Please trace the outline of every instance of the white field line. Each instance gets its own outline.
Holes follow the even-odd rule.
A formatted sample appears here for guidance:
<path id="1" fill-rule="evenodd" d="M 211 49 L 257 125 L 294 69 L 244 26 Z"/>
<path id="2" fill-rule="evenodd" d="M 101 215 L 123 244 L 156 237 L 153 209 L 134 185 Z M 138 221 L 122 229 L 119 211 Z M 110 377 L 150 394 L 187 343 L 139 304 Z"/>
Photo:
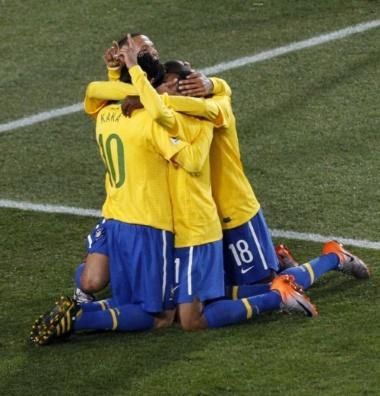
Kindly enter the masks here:
<path id="1" fill-rule="evenodd" d="M 277 48 L 259 53 L 255 55 L 239 58 L 233 61 L 222 63 L 201 70 L 206 74 L 211 74 L 218 73 L 258 62 L 267 60 L 292 52 L 350 36 L 354 34 L 363 32 L 380 26 L 380 20 L 374 20 L 369 22 L 356 25 L 340 30 Z M 0 207 L 13 208 L 49 213 L 56 213 L 69 214 L 81 216 L 100 217 L 101 214 L 99 210 L 43 204 L 37 204 L 8 200 L 0 200 Z M 325 236 L 317 234 L 303 233 L 281 230 L 272 230 L 272 236 L 277 237 L 317 242 L 324 242 L 330 239 L 337 239 L 348 245 L 380 250 L 380 242 L 375 242 L 364 240 L 358 240 L 332 236 Z M 82 103 L 78 103 L 73 105 L 44 112 L 0 125 L 0 132 L 4 132 L 27 126 L 47 120 L 80 111 L 83 107 Z"/>
<path id="2" fill-rule="evenodd" d="M 5 208 L 9 208 L 47 213 L 68 214 L 80 216 L 91 217 L 95 217 L 100 218 L 102 213 L 98 210 L 73 207 L 59 205 L 43 204 L 36 204 L 28 202 L 20 201 L 8 200 L 0 199 L 0 207 Z"/>
<path id="3" fill-rule="evenodd" d="M 102 213 L 98 210 L 56 205 L 42 204 L 36 204 L 27 202 L 8 200 L 0 200 L 0 207 L 7 208 L 13 208 L 22 210 L 42 212 L 46 213 L 67 214 L 79 216 L 100 218 Z M 303 233 L 291 231 L 273 229 L 271 231 L 273 237 L 299 240 L 315 242 L 325 242 L 332 239 L 338 240 L 344 244 L 363 248 L 380 250 L 380 242 L 377 242 L 365 240 L 359 240 L 337 236 L 327 236 L 311 233 Z"/>
<path id="4" fill-rule="evenodd" d="M 306 241 L 319 242 L 323 243 L 327 241 L 332 239 L 337 240 L 345 245 L 355 246 L 358 247 L 370 249 L 380 250 L 380 241 L 378 242 L 371 241 L 365 240 L 360 240 L 343 237 L 337 236 L 326 236 L 318 234 L 312 233 L 303 233 L 299 232 L 282 230 L 272 229 L 271 232 L 273 237 L 278 238 L 282 238 L 300 240 Z"/>
<path id="5" fill-rule="evenodd" d="M 357 33 L 360 33 L 380 26 L 380 19 L 347 27 L 343 29 L 304 40 L 292 43 L 287 45 L 261 52 L 255 55 L 242 57 L 228 62 L 219 64 L 200 70 L 207 75 L 218 73 L 251 64 L 267 60 L 289 53 L 347 37 Z M 65 115 L 81 111 L 83 108 L 83 103 L 78 103 L 70 106 L 54 109 L 31 116 L 2 124 L 0 124 L 0 133 L 9 131 Z"/>
<path id="6" fill-rule="evenodd" d="M 39 113 L 32 116 L 27 117 L 23 118 L 17 120 L 2 124 L 0 124 L 0 133 L 5 132 L 35 124 L 44 121 L 78 112 L 83 110 L 83 102 L 76 104 Z"/>

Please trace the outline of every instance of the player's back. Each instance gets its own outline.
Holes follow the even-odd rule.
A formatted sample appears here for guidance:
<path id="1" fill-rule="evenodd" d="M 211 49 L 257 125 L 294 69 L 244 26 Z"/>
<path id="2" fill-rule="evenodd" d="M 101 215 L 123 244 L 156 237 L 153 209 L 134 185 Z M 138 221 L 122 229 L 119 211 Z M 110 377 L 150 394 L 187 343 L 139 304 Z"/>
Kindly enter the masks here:
<path id="1" fill-rule="evenodd" d="M 105 182 L 107 196 L 103 208 L 103 216 L 108 219 L 114 219 L 128 223 L 146 225 L 165 230 L 172 231 L 172 215 L 168 183 L 168 163 L 164 158 L 166 147 L 165 135 L 162 127 L 154 123 L 144 110 L 135 111 L 131 118 L 123 117 L 119 104 L 105 106 L 97 115 L 96 132 L 96 137 L 102 158 L 107 170 Z M 159 135 L 158 139 L 155 134 Z"/>
<path id="2" fill-rule="evenodd" d="M 244 223 L 254 216 L 261 207 L 245 174 L 241 160 L 236 124 L 236 120 L 232 110 L 230 98 L 226 96 L 215 96 L 211 99 L 216 101 L 223 114 L 224 124 L 219 128 L 215 128 L 214 132 L 214 136 L 210 151 L 211 173 L 213 196 L 218 208 L 220 220 L 224 229 L 234 228 Z"/>
<path id="3" fill-rule="evenodd" d="M 169 181 L 173 204 L 175 239 L 175 247 L 181 247 L 199 245 L 219 240 L 222 236 L 220 224 L 215 203 L 212 197 L 210 170 L 209 149 L 209 145 L 203 148 L 203 154 L 205 159 L 199 173 L 190 173 L 181 167 L 175 167 L 172 163 L 169 168 Z M 183 140 L 194 145 L 197 137 L 201 134 L 208 135 L 211 143 L 212 138 L 213 126 L 210 122 L 185 115 L 177 113 L 176 118 L 179 125 L 178 132 L 178 136 Z"/>

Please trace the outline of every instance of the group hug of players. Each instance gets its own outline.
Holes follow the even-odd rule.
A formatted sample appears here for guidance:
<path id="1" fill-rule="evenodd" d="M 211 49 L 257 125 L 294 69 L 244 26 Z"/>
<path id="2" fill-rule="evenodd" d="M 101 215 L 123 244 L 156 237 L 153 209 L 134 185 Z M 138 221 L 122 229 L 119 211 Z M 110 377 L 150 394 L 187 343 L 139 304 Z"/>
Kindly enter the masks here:
<path id="1" fill-rule="evenodd" d="M 149 38 L 139 33 L 125 37 L 105 52 L 109 81 L 91 82 L 86 89 L 85 111 L 96 119 L 96 139 L 106 170 L 105 183 L 106 197 L 102 210 L 103 219 L 87 237 L 88 253 L 85 261 L 76 270 L 76 291 L 74 298 L 61 297 L 53 308 L 36 320 L 32 328 L 31 340 L 39 346 L 83 330 L 139 331 L 170 326 L 176 318 L 182 329 L 189 331 L 220 327 L 248 320 L 263 312 L 276 310 L 297 311 L 309 316 L 318 316 L 318 311 L 303 291 L 327 271 L 337 270 L 360 279 L 369 278 L 369 270 L 365 264 L 336 241 L 324 243 L 321 256 L 299 266 L 287 248 L 281 244 L 276 251 L 260 205 L 243 170 L 240 155 L 236 123 L 231 104 L 231 89 L 224 80 L 205 76 L 193 71 L 189 63 L 175 60 L 161 64 L 157 51 Z M 96 301 L 92 295 L 109 285 L 111 298 Z"/>

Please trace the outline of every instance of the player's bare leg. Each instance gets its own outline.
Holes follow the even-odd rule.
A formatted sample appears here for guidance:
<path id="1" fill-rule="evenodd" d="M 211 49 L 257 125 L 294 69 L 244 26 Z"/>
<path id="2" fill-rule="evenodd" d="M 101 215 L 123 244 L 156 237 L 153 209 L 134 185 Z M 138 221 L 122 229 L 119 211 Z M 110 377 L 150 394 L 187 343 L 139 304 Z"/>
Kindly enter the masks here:
<path id="1" fill-rule="evenodd" d="M 85 264 L 85 267 L 81 276 L 81 290 L 86 293 L 90 294 L 98 292 L 102 290 L 108 285 L 109 281 L 109 271 L 108 256 L 98 253 L 92 253 L 87 256 Z"/>
<path id="2" fill-rule="evenodd" d="M 207 322 L 203 314 L 203 305 L 198 299 L 190 303 L 183 303 L 178 305 L 178 310 L 180 323 L 183 330 L 188 331 L 194 331 L 206 329 L 208 327 Z"/>
<path id="3" fill-rule="evenodd" d="M 171 310 L 169 310 L 162 312 L 164 313 L 159 314 L 155 317 L 154 324 L 154 328 L 157 329 L 163 328 L 171 326 L 174 320 L 175 313 L 175 309 Z"/>

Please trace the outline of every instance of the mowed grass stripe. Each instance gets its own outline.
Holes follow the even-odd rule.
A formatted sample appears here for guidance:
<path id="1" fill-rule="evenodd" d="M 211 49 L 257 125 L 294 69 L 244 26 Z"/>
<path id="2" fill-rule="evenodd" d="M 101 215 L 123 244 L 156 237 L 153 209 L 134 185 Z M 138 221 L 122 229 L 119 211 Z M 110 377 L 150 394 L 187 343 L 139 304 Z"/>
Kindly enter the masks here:
<path id="1" fill-rule="evenodd" d="M 380 19 L 379 19 L 347 27 L 343 29 L 325 34 L 319 35 L 309 39 L 291 43 L 287 45 L 261 52 L 257 54 L 243 57 L 227 62 L 222 63 L 200 70 L 207 75 L 213 74 L 241 67 L 246 65 L 264 61 L 286 54 L 336 40 L 348 37 L 354 34 L 361 33 L 380 26 Z M 29 126 L 47 120 L 78 112 L 84 108 L 82 102 L 72 105 L 43 112 L 27 117 L 5 123 L 0 125 L 0 133 L 7 132 L 23 127 Z"/>
<path id="2" fill-rule="evenodd" d="M 101 211 L 94 209 L 90 209 L 66 206 L 58 205 L 38 204 L 27 202 L 8 200 L 0 200 L 0 207 L 31 211 L 46 213 L 65 214 L 87 217 L 92 217 L 101 218 Z M 291 239 L 314 242 L 325 242 L 332 239 L 339 240 L 342 244 L 364 248 L 378 250 L 380 250 L 380 241 L 378 242 L 364 240 L 360 240 L 337 236 L 328 236 L 312 233 L 305 233 L 285 230 L 273 229 L 271 231 L 273 237 Z"/>

